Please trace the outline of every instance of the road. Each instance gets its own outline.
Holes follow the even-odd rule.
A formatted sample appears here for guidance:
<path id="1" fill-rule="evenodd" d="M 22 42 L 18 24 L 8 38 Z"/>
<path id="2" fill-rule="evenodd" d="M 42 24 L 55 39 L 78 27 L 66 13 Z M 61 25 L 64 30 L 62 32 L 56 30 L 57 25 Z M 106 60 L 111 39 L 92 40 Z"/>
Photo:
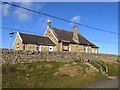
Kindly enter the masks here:
<path id="1" fill-rule="evenodd" d="M 93 85 L 88 86 L 85 88 L 118 88 L 118 77 L 113 77 L 109 79 L 95 84 Z"/>

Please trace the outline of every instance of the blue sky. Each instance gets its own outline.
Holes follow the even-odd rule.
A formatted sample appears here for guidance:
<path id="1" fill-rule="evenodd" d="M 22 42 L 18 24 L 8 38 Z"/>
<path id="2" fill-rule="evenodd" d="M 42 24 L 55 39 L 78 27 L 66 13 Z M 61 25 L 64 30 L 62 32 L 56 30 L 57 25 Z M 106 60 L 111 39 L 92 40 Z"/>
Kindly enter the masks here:
<path id="1" fill-rule="evenodd" d="M 42 3 L 38 2 L 30 2 L 24 3 L 26 2 L 21 2 L 19 3 L 13 3 L 24 7 L 30 8 L 41 12 L 42 12 L 59 17 L 67 19 L 73 21 L 83 24 L 99 28 L 107 30 L 114 32 L 118 32 L 118 3 L 102 2 L 101 3 L 95 2 L 97 3 L 91 2 L 78 2 L 74 3 L 66 2 L 67 3 L 59 2 L 46 2 Z M 73 24 L 59 20 L 41 15 L 31 12 L 16 8 L 12 6 L 6 5 L 2 5 L 2 26 L 7 27 L 13 28 L 20 29 L 24 31 L 36 32 L 36 34 L 43 35 L 45 31 L 46 26 L 46 22 L 49 18 L 51 21 L 51 26 L 71 31 L 74 29 L 72 27 L 76 24 Z M 105 32 L 95 30 L 81 26 L 76 25 L 79 29 L 79 33 L 81 34 L 93 43 L 99 46 L 100 47 L 99 52 L 102 53 L 118 54 L 118 36 L 114 34 L 112 34 Z M 9 36 L 9 30 L 2 29 L 2 47 L 4 48 L 8 48 Z M 13 47 L 13 43 L 16 35 L 15 34 L 12 38 L 12 42 L 11 47 Z"/>

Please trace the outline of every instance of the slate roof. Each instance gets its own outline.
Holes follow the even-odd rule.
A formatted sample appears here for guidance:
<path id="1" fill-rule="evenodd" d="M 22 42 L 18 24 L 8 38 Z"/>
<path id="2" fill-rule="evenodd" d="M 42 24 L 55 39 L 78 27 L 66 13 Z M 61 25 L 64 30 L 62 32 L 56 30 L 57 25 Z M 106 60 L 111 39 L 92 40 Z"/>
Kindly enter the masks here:
<path id="1" fill-rule="evenodd" d="M 54 46 L 55 44 L 51 41 L 49 37 L 42 36 L 30 34 L 22 33 L 19 32 L 20 35 L 23 41 L 23 43 L 28 44 L 33 44 L 42 45 L 46 45 L 50 46 L 50 45 Z"/>
<path id="2" fill-rule="evenodd" d="M 67 41 L 71 43 L 77 43 L 72 39 L 73 37 L 73 32 L 71 32 L 69 31 L 56 28 L 51 27 L 53 28 L 52 29 L 55 35 L 58 39 L 60 41 L 64 41 L 62 42 L 66 41 L 67 43 Z M 100 48 L 89 41 L 84 37 L 80 34 L 78 34 L 79 39 L 79 43 L 76 44 L 87 45 L 92 46 L 94 48 Z"/>

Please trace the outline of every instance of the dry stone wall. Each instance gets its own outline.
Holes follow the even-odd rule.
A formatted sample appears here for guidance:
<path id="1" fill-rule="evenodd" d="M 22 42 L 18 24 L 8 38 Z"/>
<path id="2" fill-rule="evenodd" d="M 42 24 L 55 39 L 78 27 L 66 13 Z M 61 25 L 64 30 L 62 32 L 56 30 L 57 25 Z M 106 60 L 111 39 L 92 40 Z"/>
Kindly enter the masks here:
<path id="1" fill-rule="evenodd" d="M 15 51 L 11 50 L 9 53 L 8 49 L 3 49 L 2 52 L 2 63 L 4 64 L 8 64 L 23 63 L 35 62 L 44 61 L 51 61 L 64 62 L 68 62 L 82 60 L 89 60 L 87 59 L 92 60 L 118 60 L 118 56 L 117 55 L 105 54 L 100 54 L 90 53 L 86 53 L 70 52 L 43 52 L 27 51 Z"/>

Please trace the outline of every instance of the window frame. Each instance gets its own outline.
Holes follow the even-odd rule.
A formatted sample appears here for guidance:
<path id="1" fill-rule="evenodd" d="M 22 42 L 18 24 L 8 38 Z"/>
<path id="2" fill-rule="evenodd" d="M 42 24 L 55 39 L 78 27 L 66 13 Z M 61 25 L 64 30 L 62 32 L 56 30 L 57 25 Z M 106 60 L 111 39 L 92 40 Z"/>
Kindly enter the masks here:
<path id="1" fill-rule="evenodd" d="M 20 43 L 17 43 L 17 46 L 15 47 L 19 48 L 20 47 Z"/>
<path id="2" fill-rule="evenodd" d="M 49 52 L 53 52 L 54 51 L 53 46 L 49 46 Z"/>
<path id="3" fill-rule="evenodd" d="M 35 47 L 35 51 L 37 51 L 37 52 L 40 51 L 41 51 L 41 45 L 36 45 Z M 38 50 L 37 49 L 38 47 Z"/>
<path id="4" fill-rule="evenodd" d="M 87 53 L 88 51 L 88 46 L 84 46 L 84 52 Z"/>
<path id="5" fill-rule="evenodd" d="M 71 47 L 69 45 L 71 44 L 67 43 L 63 42 L 65 43 L 62 43 L 62 51 L 70 51 L 69 47 Z M 69 49 L 64 49 L 64 47 L 67 47 Z"/>

